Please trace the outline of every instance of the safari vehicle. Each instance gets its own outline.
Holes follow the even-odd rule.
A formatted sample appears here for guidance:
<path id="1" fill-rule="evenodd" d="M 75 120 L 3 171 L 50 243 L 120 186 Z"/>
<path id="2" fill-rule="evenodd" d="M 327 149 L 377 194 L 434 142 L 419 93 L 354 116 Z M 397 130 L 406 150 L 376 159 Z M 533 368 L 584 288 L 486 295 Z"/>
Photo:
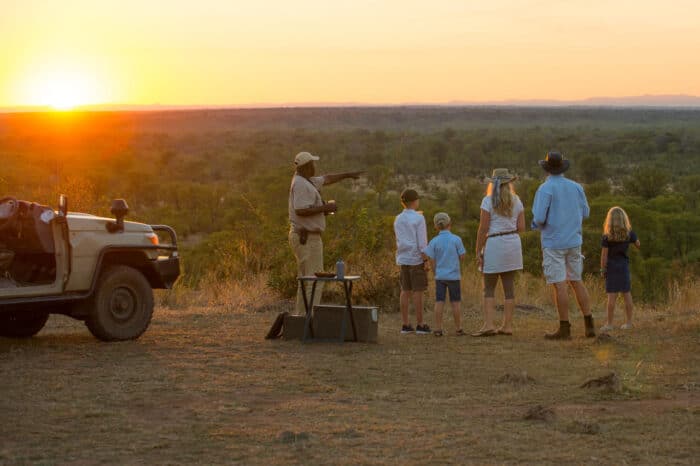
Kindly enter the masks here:
<path id="1" fill-rule="evenodd" d="M 63 314 L 83 321 L 94 336 L 105 341 L 137 339 L 149 326 L 154 308 L 153 288 L 170 288 L 180 274 L 176 232 L 166 225 L 153 225 L 124 221 L 129 208 L 123 199 L 112 201 L 111 212 L 116 219 L 103 218 L 88 214 L 68 212 L 68 200 L 61 195 L 58 210 L 10 197 L 0 198 L 0 336 L 19 338 L 33 336 L 43 328 L 50 314 Z"/>

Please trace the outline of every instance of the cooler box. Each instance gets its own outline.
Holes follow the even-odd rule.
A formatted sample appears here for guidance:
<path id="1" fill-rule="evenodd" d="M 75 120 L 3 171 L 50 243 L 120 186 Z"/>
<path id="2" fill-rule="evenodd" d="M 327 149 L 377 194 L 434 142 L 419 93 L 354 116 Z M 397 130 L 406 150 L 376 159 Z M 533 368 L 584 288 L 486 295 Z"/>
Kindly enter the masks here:
<path id="1" fill-rule="evenodd" d="M 346 314 L 345 341 L 353 341 L 353 332 L 351 323 L 349 317 L 346 312 L 346 306 L 342 305 L 337 305 L 321 304 L 314 307 L 314 311 L 312 323 L 315 338 L 324 339 L 336 339 L 340 338 L 341 326 L 341 315 Z M 371 342 L 376 343 L 378 336 L 378 307 L 374 306 L 353 306 L 353 314 L 359 342 Z"/>
<path id="2" fill-rule="evenodd" d="M 303 338 L 303 334 L 305 321 L 305 316 L 300 316 L 287 314 L 284 319 L 283 328 L 283 338 L 289 340 L 296 339 L 300 340 Z"/>

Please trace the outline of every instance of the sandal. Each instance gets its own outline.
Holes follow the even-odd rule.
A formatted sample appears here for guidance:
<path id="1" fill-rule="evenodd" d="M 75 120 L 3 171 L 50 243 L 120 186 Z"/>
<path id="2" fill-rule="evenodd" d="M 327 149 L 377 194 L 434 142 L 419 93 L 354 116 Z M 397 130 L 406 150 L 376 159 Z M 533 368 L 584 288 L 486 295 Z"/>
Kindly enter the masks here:
<path id="1" fill-rule="evenodd" d="M 461 329 L 460 329 L 455 332 L 456 337 L 457 336 L 464 336 L 467 334 Z"/>
<path id="2" fill-rule="evenodd" d="M 443 330 L 435 330 L 433 333 L 434 336 L 437 337 L 442 337 L 444 335 Z"/>

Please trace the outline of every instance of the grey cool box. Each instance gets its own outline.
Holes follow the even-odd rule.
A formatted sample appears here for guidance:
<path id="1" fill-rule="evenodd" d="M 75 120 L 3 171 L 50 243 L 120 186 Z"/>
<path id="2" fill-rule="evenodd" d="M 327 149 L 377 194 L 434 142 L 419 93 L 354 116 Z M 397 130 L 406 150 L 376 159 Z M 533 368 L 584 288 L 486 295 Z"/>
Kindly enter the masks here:
<path id="1" fill-rule="evenodd" d="M 345 340 L 349 341 L 353 340 L 353 333 L 352 326 L 344 305 L 334 305 L 322 304 L 314 307 L 314 317 L 313 321 L 314 337 L 322 339 L 331 339 L 340 337 L 341 327 L 341 317 L 345 314 L 346 323 L 345 334 Z M 359 342 L 377 342 L 378 332 L 378 308 L 375 306 L 353 306 L 353 314 Z"/>
<path id="2" fill-rule="evenodd" d="M 322 304 L 314 307 L 314 316 L 312 323 L 315 338 L 322 339 L 339 339 L 341 330 L 341 317 L 346 311 L 346 306 Z M 378 306 L 353 306 L 353 313 L 359 342 L 369 342 L 376 343 L 378 336 Z M 301 339 L 303 335 L 303 329 L 305 320 L 305 316 L 295 316 L 287 315 L 284 322 L 284 339 Z M 345 341 L 353 341 L 353 332 L 349 318 L 346 314 Z"/>

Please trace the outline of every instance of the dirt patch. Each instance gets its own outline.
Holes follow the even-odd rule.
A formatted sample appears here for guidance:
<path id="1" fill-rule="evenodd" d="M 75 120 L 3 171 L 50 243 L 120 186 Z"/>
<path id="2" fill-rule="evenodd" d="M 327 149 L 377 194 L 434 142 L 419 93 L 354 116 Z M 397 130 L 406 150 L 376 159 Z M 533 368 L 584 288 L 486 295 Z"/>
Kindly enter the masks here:
<path id="1" fill-rule="evenodd" d="M 308 432 L 300 432 L 296 433 L 291 431 L 285 431 L 278 434 L 277 440 L 281 443 L 295 443 L 307 441 L 312 437 Z"/>
<path id="2" fill-rule="evenodd" d="M 599 333 L 594 340 L 596 344 L 601 345 L 612 345 L 625 346 L 625 343 L 620 340 L 621 339 L 616 338 L 608 333 Z"/>
<path id="3" fill-rule="evenodd" d="M 612 393 L 621 393 L 623 389 L 622 383 L 616 373 L 612 372 L 607 375 L 592 379 L 585 382 L 581 385 L 581 388 L 596 389 Z"/>
<path id="4" fill-rule="evenodd" d="M 278 300 L 268 303 L 264 303 L 260 305 L 256 306 L 252 310 L 255 312 L 261 313 L 272 312 L 288 312 L 294 309 L 294 303 L 289 300 Z"/>
<path id="5" fill-rule="evenodd" d="M 542 421 L 548 422 L 554 420 L 556 416 L 554 410 L 549 407 L 540 405 L 536 405 L 528 409 L 523 417 L 523 419 L 527 420 Z"/>
<path id="6" fill-rule="evenodd" d="M 527 385 L 535 383 L 535 379 L 529 375 L 528 375 L 526 371 L 524 371 L 517 373 L 507 373 L 499 378 L 496 383 L 503 384 L 508 384 L 516 386 Z"/>
<path id="7" fill-rule="evenodd" d="M 580 434 L 595 435 L 600 433 L 601 429 L 600 425 L 596 422 L 584 420 L 574 420 L 566 426 L 566 432 L 571 433 Z"/>
<path id="8" fill-rule="evenodd" d="M 596 401 L 588 403 L 560 404 L 556 406 L 556 411 L 562 416 L 591 416 L 601 419 L 613 417 L 653 417 L 671 412 L 700 414 L 700 397 L 696 394 L 674 392 L 673 397 L 668 399 L 622 400 Z"/>

